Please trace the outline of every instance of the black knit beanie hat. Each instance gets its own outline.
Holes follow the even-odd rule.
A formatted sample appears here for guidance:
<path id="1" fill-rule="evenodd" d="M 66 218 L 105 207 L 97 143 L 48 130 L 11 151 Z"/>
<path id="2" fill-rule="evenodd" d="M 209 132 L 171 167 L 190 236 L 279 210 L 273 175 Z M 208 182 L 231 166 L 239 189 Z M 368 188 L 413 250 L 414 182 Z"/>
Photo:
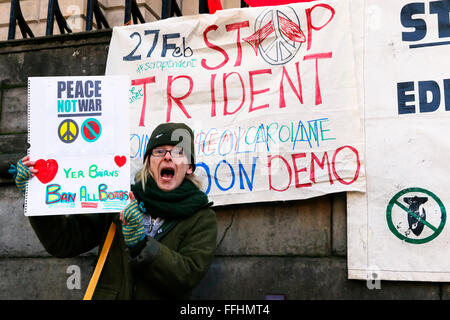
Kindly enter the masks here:
<path id="1" fill-rule="evenodd" d="M 165 145 L 177 146 L 183 148 L 185 154 L 187 158 L 192 166 L 193 172 L 195 169 L 195 161 L 194 138 L 193 132 L 190 127 L 183 123 L 162 123 L 156 127 L 152 133 L 147 145 L 145 153 L 143 159 L 144 163 L 147 157 L 151 155 L 152 150 L 156 147 L 160 146 Z"/>

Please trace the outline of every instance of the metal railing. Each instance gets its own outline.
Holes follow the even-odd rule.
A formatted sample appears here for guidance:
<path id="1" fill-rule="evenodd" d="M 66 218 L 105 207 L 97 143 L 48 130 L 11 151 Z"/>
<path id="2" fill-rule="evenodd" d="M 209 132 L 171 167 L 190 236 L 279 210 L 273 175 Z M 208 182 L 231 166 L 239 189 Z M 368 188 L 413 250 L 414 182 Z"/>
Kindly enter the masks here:
<path id="1" fill-rule="evenodd" d="M 46 24 L 46 36 L 54 34 L 53 33 L 54 19 L 55 17 L 60 31 L 62 35 L 65 33 L 65 30 L 69 33 L 73 32 L 72 31 L 67 24 L 67 23 L 61 11 L 57 0 L 49 0 L 48 3 L 47 26 Z M 20 2 L 17 0 L 17 4 L 18 3 Z"/>
<path id="2" fill-rule="evenodd" d="M 35 37 L 23 16 L 21 9 L 19 0 L 11 0 L 10 18 L 9 23 L 8 40 L 15 39 L 16 27 L 18 25 L 23 38 L 31 37 Z M 61 34 L 73 32 L 64 17 L 59 6 L 58 0 L 48 0 L 48 6 L 46 26 L 46 36 L 53 35 L 54 23 L 55 19 Z M 110 28 L 97 0 L 88 0 L 87 2 L 85 31 L 92 31 L 95 16 L 96 29 Z M 125 0 L 124 19 L 124 25 L 143 23 L 146 23 L 135 0 Z M 182 16 L 182 12 L 176 0 L 162 0 L 162 6 L 161 13 L 159 16 L 153 9 L 149 9 L 156 19 L 164 19 L 175 16 Z M 199 0 L 199 13 L 209 13 L 208 6 L 208 0 Z"/>
<path id="3" fill-rule="evenodd" d="M 102 29 L 103 25 L 106 29 L 110 28 L 110 27 L 98 4 L 98 0 L 88 0 L 87 6 L 86 23 L 86 31 L 88 31 L 92 30 L 93 19 L 93 15 L 95 15 L 96 25 L 97 25 L 97 29 Z"/>
<path id="4" fill-rule="evenodd" d="M 16 26 L 16 21 L 18 22 L 19 26 L 21 32 L 23 37 L 26 38 L 27 36 L 34 37 L 34 35 L 25 20 L 22 14 L 20 6 L 19 0 L 11 0 L 10 18 L 8 34 L 8 41 L 9 39 L 13 39 L 15 38 Z"/>

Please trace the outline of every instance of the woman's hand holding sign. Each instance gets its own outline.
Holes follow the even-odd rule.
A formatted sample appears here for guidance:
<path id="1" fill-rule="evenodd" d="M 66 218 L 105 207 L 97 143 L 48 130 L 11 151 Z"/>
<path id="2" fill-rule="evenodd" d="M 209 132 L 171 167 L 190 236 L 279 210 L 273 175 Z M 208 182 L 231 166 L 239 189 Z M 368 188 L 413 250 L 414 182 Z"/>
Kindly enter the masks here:
<path id="1" fill-rule="evenodd" d="M 120 214 L 120 218 L 122 222 L 122 231 L 126 245 L 130 247 L 134 246 L 145 237 L 144 231 L 143 218 L 143 213 L 136 200 L 133 193 L 131 191 L 129 194 L 131 202 L 124 209 Z"/>
<path id="2" fill-rule="evenodd" d="M 25 156 L 25 157 L 18 161 L 16 166 L 11 165 L 11 169 L 9 170 L 14 176 L 15 181 L 16 185 L 23 195 L 25 191 L 28 180 L 32 178 L 36 174 L 38 173 L 38 170 L 34 168 L 35 161 L 31 161 L 29 156 Z"/>

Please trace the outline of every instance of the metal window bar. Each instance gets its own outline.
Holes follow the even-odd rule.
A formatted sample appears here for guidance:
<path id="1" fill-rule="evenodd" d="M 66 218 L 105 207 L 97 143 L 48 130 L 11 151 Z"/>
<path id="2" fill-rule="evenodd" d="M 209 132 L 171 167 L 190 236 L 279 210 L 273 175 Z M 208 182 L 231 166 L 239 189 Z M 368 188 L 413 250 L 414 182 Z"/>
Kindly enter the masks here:
<path id="1" fill-rule="evenodd" d="M 176 1 L 177 0 L 162 0 L 162 8 L 161 19 L 165 19 L 171 17 L 172 17 L 176 14 L 178 16 L 182 16 L 181 10 L 180 9 Z M 201 1 L 203 0 L 199 0 Z"/>
<path id="2" fill-rule="evenodd" d="M 145 23 L 145 21 L 142 15 L 136 2 L 136 0 L 126 0 L 125 3 L 125 10 L 124 25 L 130 25 L 131 23 L 131 19 L 133 19 L 133 24 L 137 24 L 139 19 L 140 23 Z"/>
<path id="3" fill-rule="evenodd" d="M 199 0 L 199 13 L 202 14 L 209 14 L 209 11 L 208 0 Z"/>
<path id="4" fill-rule="evenodd" d="M 61 12 L 58 2 L 58 0 L 49 0 L 48 5 L 47 23 L 46 30 L 46 36 L 53 35 L 53 29 L 54 19 L 56 16 L 56 20 L 61 34 L 64 34 L 66 30 L 68 33 L 72 33 L 72 31 L 67 24 L 67 23 L 64 17 Z"/>
<path id="5" fill-rule="evenodd" d="M 27 38 L 27 34 L 31 39 L 35 36 L 26 22 L 21 11 L 19 0 L 11 0 L 10 18 L 9 25 L 8 36 L 8 40 L 16 39 L 15 38 L 16 26 L 16 22 L 17 20 L 23 38 Z"/>
<path id="6" fill-rule="evenodd" d="M 110 28 L 110 27 L 98 4 L 98 0 L 88 0 L 87 6 L 86 23 L 86 31 L 88 31 L 92 30 L 93 22 L 93 18 L 94 14 L 98 31 L 99 30 L 103 28 L 101 27 L 105 27 L 106 29 Z"/>

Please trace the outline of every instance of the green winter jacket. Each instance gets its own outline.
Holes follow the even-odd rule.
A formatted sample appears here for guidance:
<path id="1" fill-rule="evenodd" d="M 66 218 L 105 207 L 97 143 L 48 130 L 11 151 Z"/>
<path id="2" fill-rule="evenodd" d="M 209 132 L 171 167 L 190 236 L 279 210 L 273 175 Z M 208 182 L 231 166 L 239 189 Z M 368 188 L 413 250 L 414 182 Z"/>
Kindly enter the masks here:
<path id="1" fill-rule="evenodd" d="M 130 249 L 124 243 L 120 219 L 118 214 L 90 214 L 62 216 L 29 217 L 30 222 L 38 237 L 47 251 L 53 256 L 62 258 L 75 256 L 89 251 L 99 245 L 100 252 L 111 222 L 117 223 L 116 233 L 92 299 L 188 299 L 192 290 L 200 281 L 208 270 L 214 256 L 216 246 L 217 228 L 216 217 L 214 211 L 208 208 L 204 208 L 186 219 L 178 221 L 173 220 L 165 222 L 157 234 L 155 238 L 147 237 L 136 246 Z"/>

